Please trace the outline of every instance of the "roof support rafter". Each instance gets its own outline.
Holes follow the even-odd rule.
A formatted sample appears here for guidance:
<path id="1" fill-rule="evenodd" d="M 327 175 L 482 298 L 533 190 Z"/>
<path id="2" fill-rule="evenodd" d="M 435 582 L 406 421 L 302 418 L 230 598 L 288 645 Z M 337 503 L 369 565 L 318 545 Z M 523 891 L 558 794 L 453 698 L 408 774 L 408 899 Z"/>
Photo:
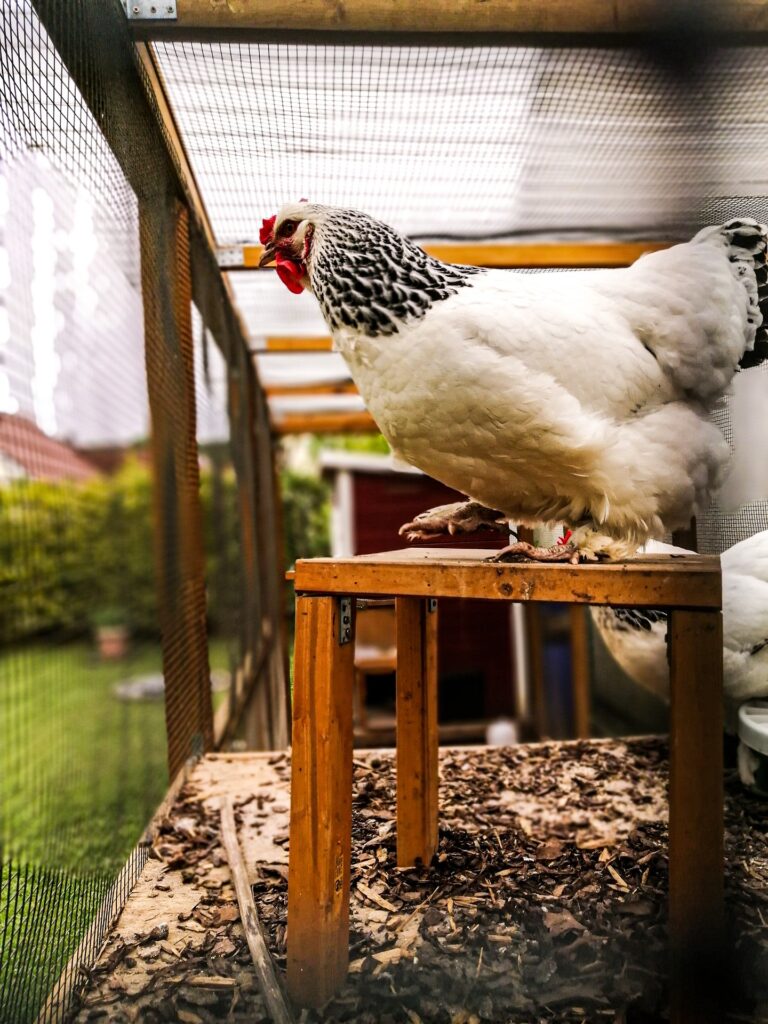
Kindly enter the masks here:
<path id="1" fill-rule="evenodd" d="M 645 253 L 666 248 L 672 243 L 668 241 L 630 241 L 624 242 L 550 242 L 502 243 L 469 242 L 451 243 L 424 243 L 422 247 L 427 253 L 445 262 L 476 266 L 506 268 L 606 268 L 628 266 Z M 219 261 L 222 268 L 230 271 L 256 270 L 263 251 L 263 246 L 253 244 L 227 248 L 226 262 Z M 234 255 L 235 251 L 240 255 L 236 263 Z"/>
<path id="2" fill-rule="evenodd" d="M 368 411 L 335 413 L 327 412 L 309 413 L 281 414 L 274 417 L 273 430 L 279 435 L 302 433 L 379 433 L 379 428 Z"/>

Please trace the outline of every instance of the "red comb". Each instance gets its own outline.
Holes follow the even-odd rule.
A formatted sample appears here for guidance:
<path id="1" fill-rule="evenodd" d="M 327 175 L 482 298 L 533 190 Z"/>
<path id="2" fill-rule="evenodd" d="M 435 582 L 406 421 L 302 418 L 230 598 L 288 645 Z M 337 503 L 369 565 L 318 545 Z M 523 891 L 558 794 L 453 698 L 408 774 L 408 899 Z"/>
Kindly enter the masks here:
<path id="1" fill-rule="evenodd" d="M 266 245 L 271 240 L 276 219 L 276 215 L 271 216 L 273 217 L 263 219 L 261 228 L 259 232 L 259 239 L 262 245 Z"/>

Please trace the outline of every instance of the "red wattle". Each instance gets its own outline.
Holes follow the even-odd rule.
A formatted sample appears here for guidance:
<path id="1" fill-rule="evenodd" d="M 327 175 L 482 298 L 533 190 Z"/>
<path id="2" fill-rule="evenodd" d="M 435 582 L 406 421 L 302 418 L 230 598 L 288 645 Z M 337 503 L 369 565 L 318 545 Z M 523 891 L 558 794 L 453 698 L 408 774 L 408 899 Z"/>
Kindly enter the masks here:
<path id="1" fill-rule="evenodd" d="M 259 232 L 259 239 L 262 245 L 266 245 L 271 240 L 276 219 L 276 215 L 271 216 L 273 217 L 263 219 L 261 228 Z"/>
<path id="2" fill-rule="evenodd" d="M 297 294 L 303 292 L 303 285 L 301 279 L 304 273 L 304 269 L 302 265 L 278 255 L 276 259 L 276 268 L 279 278 L 292 293 Z"/>

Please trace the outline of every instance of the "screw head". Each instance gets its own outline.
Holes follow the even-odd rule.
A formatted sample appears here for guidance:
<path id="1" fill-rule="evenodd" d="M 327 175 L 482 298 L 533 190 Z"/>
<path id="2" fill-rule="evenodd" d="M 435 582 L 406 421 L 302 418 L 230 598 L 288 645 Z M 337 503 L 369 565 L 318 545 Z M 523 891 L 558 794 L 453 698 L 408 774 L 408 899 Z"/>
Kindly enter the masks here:
<path id="1" fill-rule="evenodd" d="M 170 5 L 166 7 L 166 10 L 167 14 L 172 15 L 176 12 L 174 12 L 174 7 Z"/>
<path id="2" fill-rule="evenodd" d="M 132 9 L 132 11 L 134 14 L 138 14 L 139 12 L 139 7 L 136 5 L 134 5 Z"/>

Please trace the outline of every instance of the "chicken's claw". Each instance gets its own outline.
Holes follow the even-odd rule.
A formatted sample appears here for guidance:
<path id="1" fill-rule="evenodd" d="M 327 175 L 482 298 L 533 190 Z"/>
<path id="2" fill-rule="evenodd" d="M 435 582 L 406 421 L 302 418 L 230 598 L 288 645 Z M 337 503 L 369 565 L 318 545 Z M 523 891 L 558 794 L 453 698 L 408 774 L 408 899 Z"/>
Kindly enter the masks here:
<path id="1" fill-rule="evenodd" d="M 411 521 L 400 527 L 399 534 L 410 541 L 434 539 L 447 533 L 452 536 L 463 533 L 473 533 L 479 530 L 497 530 L 503 532 L 508 532 L 507 522 L 502 513 L 488 508 L 474 501 L 463 501 L 435 507 L 418 515 Z"/>
<path id="2" fill-rule="evenodd" d="M 596 561 L 598 557 L 591 552 L 583 552 L 575 544 L 556 544 L 547 548 L 539 547 L 527 542 L 517 542 L 502 549 L 485 560 L 489 562 L 525 562 L 530 561 L 553 562 L 565 562 L 576 565 L 582 560 L 589 561 Z"/>

